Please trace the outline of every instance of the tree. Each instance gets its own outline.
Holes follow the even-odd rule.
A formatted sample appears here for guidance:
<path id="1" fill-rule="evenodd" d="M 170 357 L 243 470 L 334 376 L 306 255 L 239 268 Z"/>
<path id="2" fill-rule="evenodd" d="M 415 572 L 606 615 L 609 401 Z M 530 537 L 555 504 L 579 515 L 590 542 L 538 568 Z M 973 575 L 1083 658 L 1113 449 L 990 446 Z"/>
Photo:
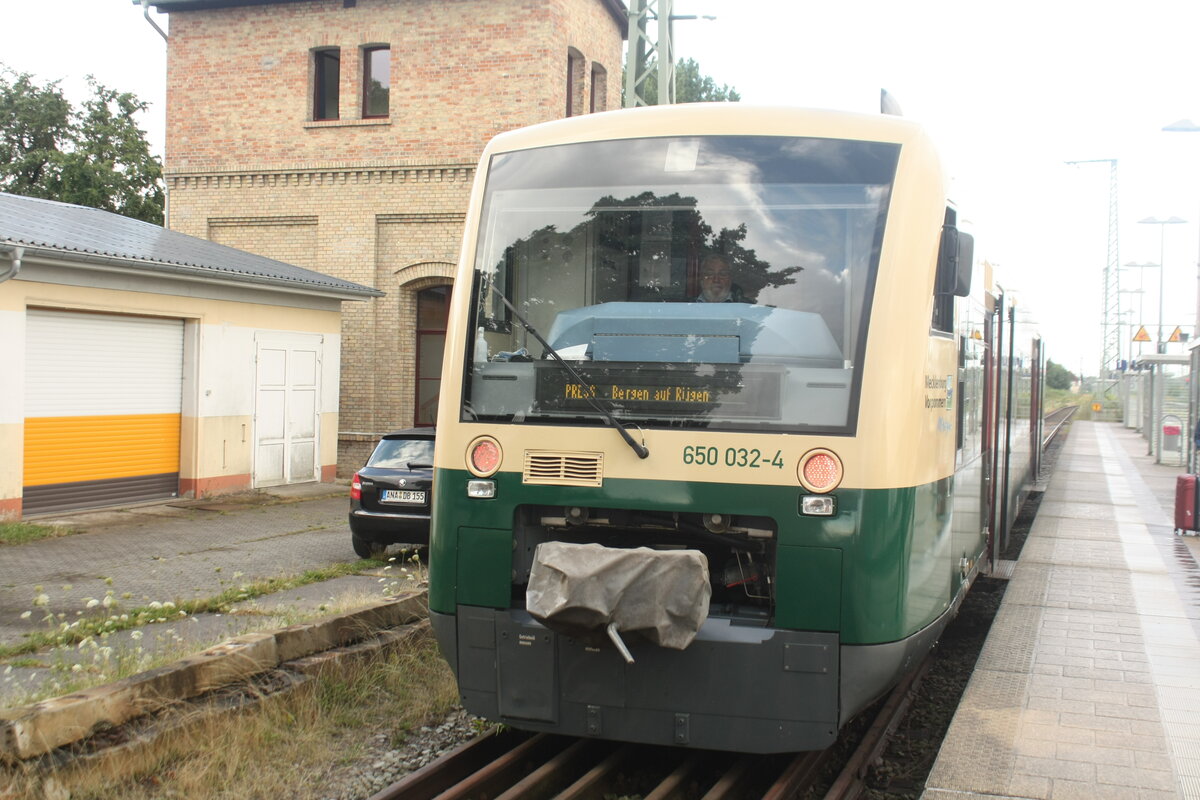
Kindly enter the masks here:
<path id="1" fill-rule="evenodd" d="M 728 85 L 717 86 L 712 77 L 701 74 L 699 64 L 693 59 L 682 59 L 677 62 L 675 71 L 676 91 L 676 103 L 715 102 L 733 102 L 740 101 L 741 97 L 737 91 Z M 647 77 L 643 85 L 642 95 L 650 106 L 658 104 L 658 86 L 657 82 L 658 66 L 657 61 L 652 59 L 647 68 Z"/>
<path id="2" fill-rule="evenodd" d="M 717 86 L 711 76 L 701 75 L 698 63 L 692 59 L 682 59 L 677 63 L 675 72 L 676 84 L 676 103 L 711 102 L 736 102 L 741 100 L 740 94 L 728 85 Z"/>
<path id="3" fill-rule="evenodd" d="M 1047 360 L 1046 371 L 1046 382 L 1047 386 L 1053 389 L 1064 390 L 1069 390 L 1076 378 L 1076 377 L 1062 366 L 1050 360 Z"/>
<path id="4" fill-rule="evenodd" d="M 151 153 L 144 133 L 133 117 L 149 106 L 131 93 L 123 93 L 107 88 L 88 75 L 92 96 L 78 112 L 71 107 L 56 80 L 38 87 L 29 75 L 4 68 L 0 70 L 0 191 L 94 207 L 161 225 L 163 219 L 164 197 L 161 161 Z"/>
<path id="5" fill-rule="evenodd" d="M 69 139 L 71 107 L 55 81 L 39 88 L 33 84 L 28 74 L 17 74 L 5 69 L 0 74 L 0 188 L 7 192 L 27 196 L 46 197 L 42 189 L 51 171 L 50 166 L 61 144 Z M 16 76 L 11 83 L 6 79 L 9 74 Z"/>

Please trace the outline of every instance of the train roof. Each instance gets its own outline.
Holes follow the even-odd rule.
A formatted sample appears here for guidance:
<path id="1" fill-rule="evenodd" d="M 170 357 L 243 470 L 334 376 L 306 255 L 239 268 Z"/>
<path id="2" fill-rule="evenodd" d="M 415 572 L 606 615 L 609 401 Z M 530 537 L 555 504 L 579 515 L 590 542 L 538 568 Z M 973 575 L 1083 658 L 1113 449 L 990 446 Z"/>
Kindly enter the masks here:
<path id="1" fill-rule="evenodd" d="M 903 142 L 927 139 L 924 129 L 916 121 L 891 115 L 780 106 L 744 104 L 740 103 L 692 103 L 636 108 L 590 114 L 542 123 L 497 135 L 488 145 L 485 154 L 584 141 L 688 135 L 770 135 Z"/>

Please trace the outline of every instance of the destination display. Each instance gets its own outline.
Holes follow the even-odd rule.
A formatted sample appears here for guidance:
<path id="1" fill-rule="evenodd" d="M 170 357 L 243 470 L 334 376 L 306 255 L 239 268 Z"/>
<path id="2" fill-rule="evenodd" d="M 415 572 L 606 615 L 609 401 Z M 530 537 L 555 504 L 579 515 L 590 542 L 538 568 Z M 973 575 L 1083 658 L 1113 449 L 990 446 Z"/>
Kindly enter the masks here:
<path id="1" fill-rule="evenodd" d="M 554 364 L 538 363 L 536 399 L 540 411 L 592 411 L 592 402 L 601 401 L 614 409 L 653 415 L 684 416 L 704 415 L 719 408 L 722 416 L 745 418 L 775 418 L 779 416 L 781 374 L 773 370 L 754 370 L 752 376 L 746 375 L 742 365 L 704 365 L 703 374 L 694 366 L 598 366 L 591 364 L 576 367 L 580 380 Z"/>

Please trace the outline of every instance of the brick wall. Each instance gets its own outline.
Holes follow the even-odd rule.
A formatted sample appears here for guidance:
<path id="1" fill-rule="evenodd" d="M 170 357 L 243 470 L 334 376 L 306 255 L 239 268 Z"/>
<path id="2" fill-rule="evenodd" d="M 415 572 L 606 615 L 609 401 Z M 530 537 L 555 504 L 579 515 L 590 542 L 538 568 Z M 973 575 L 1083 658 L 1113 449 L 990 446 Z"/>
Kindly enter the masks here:
<path id="1" fill-rule="evenodd" d="M 576 53 L 583 65 L 575 88 L 576 114 L 591 108 L 595 68 L 619 77 L 622 57 L 621 29 L 604 0 L 363 0 L 346 9 L 341 0 L 313 0 L 173 13 L 169 24 L 166 170 L 171 228 L 378 288 L 388 294 L 373 301 L 344 303 L 340 423 L 339 475 L 358 467 L 365 444 L 349 433 L 375 433 L 412 425 L 415 402 L 415 294 L 425 287 L 451 284 L 471 182 L 481 147 L 496 133 L 565 115 L 568 51 Z M 361 119 L 362 46 L 391 45 L 390 113 L 386 119 Z M 312 121 L 313 49 L 340 47 L 339 120 Z M 597 107 L 619 107 L 619 79 L 600 82 L 604 96 Z"/>

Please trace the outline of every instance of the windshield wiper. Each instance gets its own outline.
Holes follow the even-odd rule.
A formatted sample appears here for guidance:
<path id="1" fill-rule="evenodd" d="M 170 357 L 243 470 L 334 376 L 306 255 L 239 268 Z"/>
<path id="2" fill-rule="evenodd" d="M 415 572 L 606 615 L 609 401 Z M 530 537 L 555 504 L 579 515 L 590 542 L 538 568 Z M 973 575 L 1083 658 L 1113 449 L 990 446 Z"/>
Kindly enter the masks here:
<path id="1" fill-rule="evenodd" d="M 507 298 L 488 280 L 489 290 L 497 296 L 529 334 L 533 336 L 559 365 L 575 380 L 582 386 L 591 385 L 578 372 L 575 368 L 566 362 L 559 354 L 521 314 Z M 628 430 L 612 413 L 610 409 L 599 404 L 588 392 L 584 392 L 584 399 L 615 428 L 623 439 L 641 460 L 647 458 L 649 454 L 648 448 L 633 439 Z"/>

